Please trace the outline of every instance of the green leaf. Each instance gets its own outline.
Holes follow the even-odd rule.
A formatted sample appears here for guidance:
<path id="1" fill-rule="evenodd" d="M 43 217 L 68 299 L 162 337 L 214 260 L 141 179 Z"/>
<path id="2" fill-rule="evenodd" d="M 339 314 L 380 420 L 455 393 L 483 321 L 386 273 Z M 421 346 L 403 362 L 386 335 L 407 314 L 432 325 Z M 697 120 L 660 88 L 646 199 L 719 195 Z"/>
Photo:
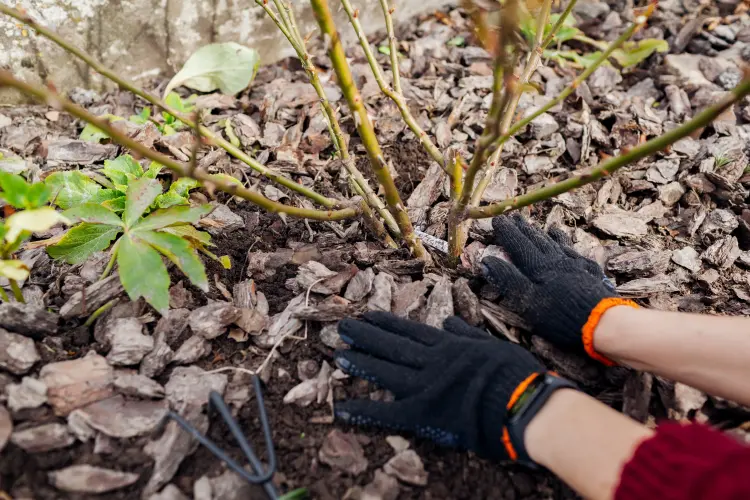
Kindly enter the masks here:
<path id="1" fill-rule="evenodd" d="M 307 488 L 298 488 L 283 495 L 279 500 L 303 500 L 309 498 L 309 493 Z"/>
<path id="2" fill-rule="evenodd" d="M 227 255 L 224 255 L 219 258 L 219 261 L 224 269 L 229 270 L 231 270 L 232 266 L 231 258 Z"/>
<path id="3" fill-rule="evenodd" d="M 101 205 L 90 203 L 86 203 L 69 209 L 62 214 L 73 222 L 83 222 L 109 225 L 116 226 L 123 226 L 121 219 L 112 211 Z"/>
<path id="4" fill-rule="evenodd" d="M 460 47 L 465 45 L 466 41 L 464 37 L 462 36 L 457 36 L 452 38 L 446 42 L 446 45 L 454 47 Z"/>
<path id="5" fill-rule="evenodd" d="M 128 228 L 133 226 L 149 207 L 150 207 L 162 190 L 162 186 L 157 180 L 145 178 L 141 178 L 131 183 L 128 187 L 126 195 L 125 208 L 123 216 L 123 221 Z"/>
<path id="6" fill-rule="evenodd" d="M 167 232 L 188 240 L 196 247 L 203 247 L 214 246 L 212 242 L 210 234 L 206 232 L 197 230 L 195 227 L 189 224 L 180 224 L 178 225 L 169 226 L 159 230 L 161 232 Z"/>
<path id="7" fill-rule="evenodd" d="M 148 178 L 155 179 L 159 174 L 164 167 L 159 162 L 152 161 L 149 166 L 148 170 L 142 175 Z"/>
<path id="8" fill-rule="evenodd" d="M 93 142 L 97 143 L 104 139 L 110 138 L 109 135 L 97 127 L 89 123 L 83 129 L 79 137 L 80 140 L 88 142 Z M 100 115 L 99 118 L 107 120 L 111 122 L 121 121 L 125 118 L 110 114 Z"/>
<path id="9" fill-rule="evenodd" d="M 47 204 L 49 202 L 51 195 L 50 189 L 42 182 L 38 182 L 31 185 L 31 186 L 27 195 L 27 208 L 37 208 Z"/>
<path id="10" fill-rule="evenodd" d="M 175 205 L 182 205 L 188 203 L 189 190 L 199 187 L 200 183 L 194 179 L 185 177 L 183 177 L 178 179 L 170 185 L 168 192 L 160 195 L 157 197 L 156 204 L 161 208 L 168 208 Z"/>
<path id="11" fill-rule="evenodd" d="M 649 57 L 655 52 L 663 53 L 669 51 L 669 45 L 665 40 L 655 39 L 645 39 L 635 42 L 627 42 L 623 44 L 622 48 L 614 51 L 611 57 L 615 59 L 618 64 L 623 68 L 635 66 Z"/>
<path id="12" fill-rule="evenodd" d="M 390 55 L 391 51 L 389 45 L 381 45 L 379 46 L 378 47 L 378 52 L 385 55 Z"/>
<path id="13" fill-rule="evenodd" d="M 51 207 L 42 207 L 38 208 L 17 212 L 12 215 L 6 220 L 5 224 L 7 231 L 5 238 L 6 242 L 13 243 L 24 231 L 29 233 L 46 231 L 60 223 L 69 223 L 68 219 Z"/>
<path id="14" fill-rule="evenodd" d="M 210 213 L 214 208 L 210 205 L 207 204 L 196 207 L 182 206 L 177 206 L 164 209 L 156 210 L 134 225 L 130 226 L 132 231 L 140 231 L 161 229 L 170 226 L 178 224 L 193 224 L 199 221 L 203 217 Z"/>
<path id="15" fill-rule="evenodd" d="M 242 147 L 241 146 L 241 142 L 235 133 L 230 118 L 225 121 L 225 128 L 224 126 L 225 133 L 229 140 L 232 145 L 238 148 Z"/>
<path id="16" fill-rule="evenodd" d="M 115 185 L 115 187 L 124 191 L 126 186 L 131 182 L 143 176 L 143 168 L 131 155 L 123 155 L 113 160 L 105 160 L 104 167 L 101 172 L 109 178 Z"/>
<path id="17" fill-rule="evenodd" d="M 206 275 L 204 266 L 191 244 L 186 240 L 172 234 L 152 231 L 139 231 L 136 236 L 145 241 L 175 264 L 190 280 L 194 285 L 206 292 L 209 290 L 208 280 Z"/>
<path id="18" fill-rule="evenodd" d="M 120 279 L 131 300 L 135 301 L 142 297 L 163 316 L 169 309 L 169 292 L 170 278 L 166 267 L 159 253 L 144 241 L 131 235 L 126 235 L 121 239 L 117 254 L 117 262 L 119 270 Z"/>
<path id="19" fill-rule="evenodd" d="M 126 196 L 119 196 L 103 202 L 102 201 L 102 206 L 114 212 L 119 213 L 123 212 L 125 210 Z"/>
<path id="20" fill-rule="evenodd" d="M 83 203 L 105 201 L 97 197 L 104 190 L 101 186 L 79 171 L 69 171 L 67 172 L 56 172 L 50 175 L 45 179 L 45 183 L 52 193 L 53 204 L 63 209 L 68 209 Z"/>
<path id="21" fill-rule="evenodd" d="M 27 170 L 28 166 L 25 160 L 21 157 L 4 155 L 1 151 L 0 154 L 0 171 L 5 172 L 11 174 L 20 174 Z"/>
<path id="22" fill-rule="evenodd" d="M 144 107 L 141 112 L 137 115 L 131 115 L 129 119 L 130 122 L 138 125 L 142 125 L 148 122 L 150 118 L 151 114 L 151 107 Z"/>
<path id="23" fill-rule="evenodd" d="M 96 252 L 105 250 L 122 230 L 122 227 L 97 224 L 82 223 L 70 229 L 57 244 L 48 248 L 48 252 L 51 257 L 55 259 L 62 259 L 71 264 L 79 264 L 85 262 L 89 256 Z"/>
<path id="24" fill-rule="evenodd" d="M 0 171 L 0 191 L 2 191 L 0 198 L 4 199 L 10 205 L 18 209 L 26 208 L 29 191 L 31 187 L 20 175 L 12 174 Z"/>
<path id="25" fill-rule="evenodd" d="M 229 95 L 234 95 L 248 87 L 255 77 L 260 63 L 260 58 L 257 51 L 233 42 L 206 45 L 197 50 L 187 61 L 183 67 L 168 84 L 165 90 L 165 95 L 178 86 L 182 85 L 203 92 L 211 92 L 218 89 L 223 93 Z"/>
<path id="26" fill-rule="evenodd" d="M 26 280 L 30 274 L 30 270 L 25 263 L 19 260 L 0 260 L 0 277 L 11 279 L 18 281 Z"/>

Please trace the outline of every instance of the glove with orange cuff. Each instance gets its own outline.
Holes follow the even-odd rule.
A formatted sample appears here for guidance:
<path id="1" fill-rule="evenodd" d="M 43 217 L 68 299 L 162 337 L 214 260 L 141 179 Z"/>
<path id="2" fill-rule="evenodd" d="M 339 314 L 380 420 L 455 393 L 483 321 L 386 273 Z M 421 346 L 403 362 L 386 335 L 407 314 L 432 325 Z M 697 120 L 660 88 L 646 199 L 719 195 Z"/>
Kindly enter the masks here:
<path id="1" fill-rule="evenodd" d="M 566 234 L 555 228 L 546 233 L 532 226 L 519 214 L 493 218 L 494 240 L 509 254 L 511 263 L 494 257 L 486 257 L 482 262 L 485 275 L 488 281 L 500 291 L 503 304 L 529 322 L 535 334 L 562 348 L 586 353 L 591 357 L 607 365 L 616 364 L 594 350 L 594 333 L 601 317 L 609 308 L 620 305 L 639 307 L 633 302 L 619 297 L 597 263 L 580 255 L 573 250 Z"/>
<path id="2" fill-rule="evenodd" d="M 336 364 L 347 373 L 372 381 L 395 394 L 395 401 L 350 400 L 336 403 L 333 412 L 338 419 L 351 424 L 370 425 L 412 433 L 440 444 L 471 450 L 485 457 L 500 460 L 514 460 L 533 467 L 534 463 L 525 450 L 524 435 L 526 427 L 553 392 L 560 388 L 575 388 L 573 384 L 548 372 L 528 351 L 519 346 L 493 337 L 486 332 L 472 327 L 457 318 L 448 318 L 443 330 L 400 318 L 388 313 L 366 313 L 362 321 L 346 319 L 339 323 L 339 335 L 352 349 L 335 351 Z"/>

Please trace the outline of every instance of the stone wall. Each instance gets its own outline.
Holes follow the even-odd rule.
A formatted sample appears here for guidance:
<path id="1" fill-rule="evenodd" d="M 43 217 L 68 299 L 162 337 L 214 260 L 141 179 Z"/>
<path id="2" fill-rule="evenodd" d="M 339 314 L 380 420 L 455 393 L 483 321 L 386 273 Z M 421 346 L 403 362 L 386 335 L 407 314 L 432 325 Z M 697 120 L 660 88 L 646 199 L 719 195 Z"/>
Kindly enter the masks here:
<path id="1" fill-rule="evenodd" d="M 266 64 L 293 53 L 283 36 L 253 0 L 0 0 L 0 3 L 21 7 L 40 22 L 57 31 L 66 39 L 134 81 L 158 75 L 171 76 L 198 47 L 213 42 L 235 41 L 257 49 Z M 39 82 L 45 77 L 63 91 L 80 85 L 101 90 L 104 83 L 98 75 L 47 40 L 29 33 L 23 26 L 0 14 L 0 66 L 29 81 Z M 437 8 L 450 0 L 391 0 L 397 20 Z M 352 0 L 361 11 L 361 18 L 367 30 L 376 31 L 384 26 L 378 0 Z M 307 0 L 293 0 L 302 32 L 308 32 L 316 26 Z M 330 0 L 343 36 L 352 37 L 344 10 L 338 8 L 338 0 Z M 0 104 L 16 100 L 20 97 L 7 90 L 0 90 Z"/>

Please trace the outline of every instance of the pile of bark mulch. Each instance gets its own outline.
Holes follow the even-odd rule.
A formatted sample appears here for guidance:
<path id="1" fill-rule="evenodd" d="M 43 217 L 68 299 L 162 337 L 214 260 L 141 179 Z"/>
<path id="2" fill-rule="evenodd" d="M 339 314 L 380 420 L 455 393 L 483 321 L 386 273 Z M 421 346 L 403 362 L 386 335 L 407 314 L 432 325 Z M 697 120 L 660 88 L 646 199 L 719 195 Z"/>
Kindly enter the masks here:
<path id="1" fill-rule="evenodd" d="M 231 271 L 209 262 L 210 293 L 200 292 L 174 271 L 170 313 L 162 318 L 144 303 L 128 301 L 116 276 L 97 282 L 108 257 L 103 253 L 76 267 L 51 261 L 43 249 L 25 249 L 20 256 L 33 270 L 24 290 L 28 305 L 0 304 L 0 490 L 15 498 L 52 498 L 236 499 L 263 498 L 174 424 L 160 425 L 168 409 L 178 412 L 241 460 L 230 433 L 206 412 L 209 390 L 221 392 L 253 442 L 262 443 L 249 370 L 261 370 L 279 463 L 274 482 L 283 491 L 306 486 L 315 499 L 464 498 L 540 499 L 576 497 L 570 490 L 549 474 L 489 463 L 468 453 L 443 449 L 407 436 L 333 424 L 332 401 L 352 397 L 386 400 L 393 396 L 365 381 L 349 378 L 332 365 L 337 320 L 369 310 L 384 310 L 439 326 L 443 318 L 454 314 L 533 350 L 549 367 L 578 382 L 586 391 L 649 426 L 661 418 L 707 420 L 746 440 L 750 410 L 680 384 L 623 368 L 607 368 L 559 351 L 528 332 L 523 320 L 497 303 L 498 292 L 474 276 L 482 257 L 502 250 L 491 244 L 489 220 L 475 222 L 460 270 L 446 269 L 440 249 L 432 248 L 435 265 L 428 268 L 402 250 L 387 250 L 368 237 L 359 221 L 310 223 L 264 214 L 242 200 L 217 197 L 214 212 L 199 224 L 213 234 L 218 254 L 232 257 Z M 559 225 L 572 237 L 576 250 L 600 263 L 622 294 L 657 309 L 733 315 L 750 314 L 750 219 L 747 139 L 750 135 L 750 101 L 744 100 L 694 137 L 683 139 L 663 153 L 622 170 L 610 177 L 524 211 L 541 226 Z M 626 74 L 604 66 L 564 104 L 545 114 L 505 147 L 503 162 L 487 191 L 487 201 L 500 201 L 558 180 L 677 125 L 723 95 L 739 79 L 740 68 L 750 56 L 750 19 L 731 1 L 664 0 L 649 27 L 637 36 L 668 39 L 672 51 L 654 56 Z M 198 97 L 199 106 L 210 111 L 204 122 L 217 131 L 231 129 L 243 148 L 263 162 L 328 195 L 349 194 L 313 92 L 296 60 L 262 68 L 251 90 L 236 98 L 212 94 Z M 491 75 L 489 56 L 480 48 L 458 42 L 470 39 L 470 26 L 461 10 L 445 10 L 399 26 L 406 97 L 420 122 L 442 148 L 460 148 L 468 158 L 489 106 Z M 33 106 L 0 107 L 0 167 L 27 170 L 35 178 L 63 169 L 94 171 L 122 152 L 119 146 L 78 141 L 82 125 L 55 111 Z M 447 199 L 445 174 L 427 159 L 391 102 L 381 96 L 358 46 L 348 48 L 355 74 L 416 227 L 444 240 Z M 625 29 L 631 14 L 617 10 L 622 2 L 580 2 L 574 12 L 587 36 L 610 41 Z M 274 199 L 302 205 L 307 202 L 268 183 L 219 149 L 204 149 L 200 167 L 236 176 Z M 94 113 L 130 116 L 143 107 L 131 94 L 76 90 L 70 97 Z M 151 123 L 124 127 L 136 140 L 185 161 L 193 139 L 188 131 L 163 138 Z M 543 67 L 534 78 L 544 94 L 523 96 L 521 110 L 532 109 L 557 94 L 576 74 L 570 67 Z M 362 170 L 371 175 L 351 119 L 341 116 Z M 323 56 L 318 58 L 331 99 L 347 110 Z M 88 327 L 83 324 L 95 309 L 115 298 L 119 302 Z M 196 193 L 194 201 L 208 201 L 207 193 Z"/>

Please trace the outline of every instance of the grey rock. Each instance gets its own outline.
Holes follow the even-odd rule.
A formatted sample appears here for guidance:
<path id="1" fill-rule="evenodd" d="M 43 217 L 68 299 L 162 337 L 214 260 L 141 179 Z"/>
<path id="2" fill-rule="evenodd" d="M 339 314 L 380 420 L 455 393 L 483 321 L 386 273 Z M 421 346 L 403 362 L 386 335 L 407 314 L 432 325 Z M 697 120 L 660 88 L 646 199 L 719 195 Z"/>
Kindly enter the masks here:
<path id="1" fill-rule="evenodd" d="M 490 203 L 502 201 L 511 198 L 517 194 L 518 186 L 517 170 L 506 168 L 500 168 L 495 171 L 484 193 L 483 200 Z"/>
<path id="2" fill-rule="evenodd" d="M 187 496 L 183 494 L 179 488 L 172 484 L 168 484 L 167 486 L 163 488 L 161 492 L 150 495 L 146 500 L 190 500 Z"/>
<path id="3" fill-rule="evenodd" d="M 226 302 L 213 302 L 192 312 L 189 317 L 189 325 L 194 333 L 201 336 L 206 339 L 213 339 L 223 334 L 228 326 L 238 320 L 241 315 L 241 310 L 230 303 Z"/>
<path id="4" fill-rule="evenodd" d="M 427 325 L 442 329 L 444 320 L 454 315 L 454 307 L 451 280 L 444 275 L 434 286 L 427 300 L 424 315 L 424 321 Z"/>
<path id="5" fill-rule="evenodd" d="M 118 151 L 118 147 L 114 144 L 102 144 L 78 140 L 66 139 L 59 139 L 48 142 L 47 147 L 47 156 L 46 160 L 51 163 L 88 165 L 109 159 L 113 159 L 116 155 Z"/>
<path id="6" fill-rule="evenodd" d="M 663 159 L 656 162 L 647 170 L 646 179 L 651 182 L 658 184 L 666 184 L 674 179 L 679 169 L 679 161 L 672 159 Z"/>
<path id="7" fill-rule="evenodd" d="M 47 395 L 56 415 L 65 416 L 75 409 L 110 397 L 113 393 L 114 369 L 104 360 L 106 359 L 92 352 L 86 356 L 78 359 L 47 364 L 40 371 L 40 379 L 48 388 Z"/>
<path id="8" fill-rule="evenodd" d="M 670 278 L 665 275 L 656 275 L 658 276 L 637 279 L 618 285 L 617 290 L 620 294 L 628 296 L 646 296 L 659 293 L 674 292 L 679 291 Z"/>
<path id="9" fill-rule="evenodd" d="M 685 192 L 684 188 L 679 182 L 675 181 L 665 185 L 658 188 L 659 195 L 659 199 L 663 202 L 665 206 L 672 206 L 679 201 L 682 196 Z"/>
<path id="10" fill-rule="evenodd" d="M 43 339 L 45 336 L 57 333 L 59 319 L 58 315 L 47 311 L 44 307 L 32 304 L 26 304 L 14 302 L 9 303 L 5 302 L 0 305 L 0 327 L 12 332 L 24 335 L 39 340 Z"/>
<path id="11" fill-rule="evenodd" d="M 602 18 L 610 12 L 610 8 L 608 4 L 604 2 L 590 1 L 577 3 L 572 10 L 582 21 L 592 21 L 599 18 Z"/>
<path id="12" fill-rule="evenodd" d="M 74 411 L 76 418 L 84 422 L 90 427 L 111 437 L 122 439 L 145 435 L 155 430 L 166 414 L 169 408 L 166 401 L 142 400 L 127 400 L 121 395 L 117 395 L 110 398 L 96 402 Z"/>
<path id="13" fill-rule="evenodd" d="M 333 349 L 345 348 L 346 344 L 342 341 L 338 333 L 338 323 L 328 323 L 321 329 L 320 334 L 320 339 L 323 344 Z"/>
<path id="14" fill-rule="evenodd" d="M 134 484 L 139 478 L 139 474 L 123 472 L 87 465 L 74 465 L 61 470 L 50 472 L 48 476 L 50 483 L 57 489 L 72 493 L 81 493 L 100 494 L 120 489 Z"/>
<path id="15" fill-rule="evenodd" d="M 706 239 L 713 240 L 722 236 L 730 233 L 736 229 L 739 225 L 737 218 L 731 211 L 723 209 L 717 209 L 708 213 L 703 223 L 698 230 L 698 236 L 702 239 Z"/>
<path id="16" fill-rule="evenodd" d="M 370 266 L 363 271 L 358 272 L 351 280 L 347 286 L 344 296 L 347 300 L 354 302 L 358 302 L 364 299 L 371 292 L 375 278 L 375 272 Z"/>
<path id="17" fill-rule="evenodd" d="M 154 347 L 152 351 L 145 356 L 141 362 L 139 369 L 139 373 L 144 376 L 151 378 L 159 375 L 173 359 L 174 353 L 165 340 L 166 334 L 154 333 Z"/>
<path id="18" fill-rule="evenodd" d="M 202 408 L 207 404 L 210 392 L 214 390 L 223 395 L 227 385 L 227 377 L 222 374 L 208 374 L 199 368 L 191 365 L 191 367 L 178 367 L 174 369 L 166 386 L 167 397 L 172 408 L 201 432 L 206 432 L 208 428 L 208 420 Z M 143 490 L 143 498 L 156 492 L 171 480 L 185 457 L 195 449 L 197 442 L 173 421 L 169 421 L 161 437 L 148 443 L 143 451 L 154 459 L 154 465 L 152 475 Z"/>
<path id="19" fill-rule="evenodd" d="M 374 277 L 372 294 L 368 300 L 367 306 L 368 310 L 375 311 L 380 311 L 391 312 L 392 304 L 393 290 L 395 286 L 395 282 L 392 276 L 386 273 L 381 272 Z"/>
<path id="20" fill-rule="evenodd" d="M 154 341 L 153 337 L 143 334 L 143 326 L 137 318 L 120 318 L 110 323 L 111 325 L 111 333 L 109 336 L 112 347 L 106 358 L 110 364 L 120 366 L 128 366 L 137 364 L 149 353 L 154 349 Z"/>
<path id="21" fill-rule="evenodd" d="M 408 208 L 430 207 L 436 202 L 440 195 L 447 176 L 444 170 L 436 163 L 433 163 L 430 167 L 423 178 L 409 197 L 406 204 Z"/>
<path id="22" fill-rule="evenodd" d="M 214 208 L 212 212 L 198 223 L 199 227 L 208 231 L 211 235 L 216 236 L 233 232 L 245 227 L 244 219 L 239 215 L 233 212 L 224 204 L 213 202 L 211 204 Z"/>
<path id="23" fill-rule="evenodd" d="M 630 251 L 619 255 L 609 260 L 607 264 L 607 269 L 613 272 L 636 277 L 642 277 L 665 272 L 669 265 L 671 254 L 666 251 Z"/>
<path id="24" fill-rule="evenodd" d="M 67 426 L 57 423 L 49 423 L 33 427 L 14 431 L 10 441 L 28 453 L 38 453 L 58 449 L 65 448 L 71 445 L 75 442 L 75 438 L 69 431 Z"/>
<path id="25" fill-rule="evenodd" d="M 589 210 L 596 199 L 597 195 L 596 189 L 590 184 L 587 184 L 578 189 L 566 192 L 555 198 L 554 201 L 561 204 L 572 212 L 578 217 L 584 217 L 587 211 Z"/>
<path id="26" fill-rule="evenodd" d="M 610 65 L 602 65 L 594 71 L 594 73 L 588 78 L 587 83 L 590 90 L 594 97 L 601 97 L 611 92 L 622 81 L 622 77 L 619 71 Z"/>
<path id="27" fill-rule="evenodd" d="M 677 264 L 695 273 L 699 272 L 701 268 L 701 261 L 698 252 L 692 247 L 688 246 L 681 249 L 673 251 L 671 259 Z"/>
<path id="28" fill-rule="evenodd" d="M 119 275 L 113 273 L 113 275 L 90 285 L 83 291 L 74 293 L 60 309 L 60 315 L 64 318 L 72 318 L 89 314 L 110 301 L 123 294 L 125 290 L 122 285 Z"/>
<path id="29" fill-rule="evenodd" d="M 426 486 L 428 479 L 428 474 L 420 457 L 414 450 L 408 449 L 399 453 L 392 458 L 383 466 L 383 470 L 388 474 L 408 484 L 419 486 Z"/>
<path id="30" fill-rule="evenodd" d="M 375 472 L 373 481 L 365 486 L 360 495 L 360 500 L 396 500 L 400 492 L 400 487 L 398 481 L 393 477 L 387 474 L 378 468 Z"/>
<path id="31" fill-rule="evenodd" d="M 706 78 L 700 68 L 700 62 L 706 56 L 686 53 L 681 54 L 670 54 L 666 55 L 664 60 L 667 70 L 671 73 L 675 75 L 681 80 L 681 84 L 690 88 L 695 88 L 707 86 L 712 87 L 711 81 Z"/>
<path id="32" fill-rule="evenodd" d="M 646 223 L 641 219 L 635 216 L 631 213 L 612 205 L 608 207 L 606 211 L 595 218 L 592 223 L 595 227 L 608 234 L 617 237 L 637 238 L 646 235 L 648 231 Z"/>
<path id="33" fill-rule="evenodd" d="M 26 373 L 41 359 L 35 345 L 33 340 L 25 336 L 8 332 L 0 327 L 0 367 L 14 374 L 19 375 Z"/>
<path id="34" fill-rule="evenodd" d="M 559 129 L 559 125 L 553 116 L 547 113 L 543 113 L 532 121 L 530 125 L 530 131 L 533 137 L 539 140 L 546 139 Z M 534 111 L 530 110 L 529 114 Z"/>
<path id="35" fill-rule="evenodd" d="M 132 373 L 119 372 L 115 374 L 114 387 L 120 394 L 127 396 L 133 396 L 143 398 L 148 398 L 159 399 L 164 397 L 165 393 L 164 387 L 150 378 L 140 374 Z"/>
<path id="36" fill-rule="evenodd" d="M 191 311 L 185 308 L 179 308 L 170 310 L 160 318 L 154 330 L 154 336 L 156 340 L 162 335 L 164 340 L 169 346 L 173 346 L 182 335 L 188 327 Z"/>
<path id="37" fill-rule="evenodd" d="M 456 280 L 452 286 L 453 300 L 457 314 L 465 321 L 472 326 L 478 326 L 482 321 L 482 316 L 479 299 L 469 287 L 468 279 L 462 277 Z"/>
<path id="38" fill-rule="evenodd" d="M 180 365 L 187 365 L 192 364 L 211 353 L 212 348 L 210 343 L 204 337 L 197 335 L 193 335 L 184 342 L 173 355 L 171 362 Z"/>
<path id="39" fill-rule="evenodd" d="M 550 158 L 546 156 L 534 155 L 527 155 L 523 161 L 523 169 L 525 173 L 529 175 L 536 174 L 542 174 L 548 172 L 554 168 L 554 164 Z"/>
<path id="40" fill-rule="evenodd" d="M 2 452 L 6 445 L 10 437 L 13 432 L 13 422 L 9 412 L 4 405 L 0 405 L 0 452 Z"/>
<path id="41" fill-rule="evenodd" d="M 8 408 L 15 412 L 25 409 L 31 409 L 39 407 L 48 402 L 47 391 L 47 386 L 40 380 L 30 377 L 24 377 L 19 384 L 11 384 L 6 387 Z"/>
<path id="42" fill-rule="evenodd" d="M 722 269 L 729 269 L 739 257 L 741 253 L 737 238 L 733 236 L 728 236 L 718 240 L 707 249 L 702 255 L 702 259 Z"/>
<path id="43" fill-rule="evenodd" d="M 425 295 L 427 291 L 427 285 L 426 281 L 422 280 L 401 285 L 396 288 L 393 298 L 393 308 L 392 312 L 397 315 L 403 317 L 408 317 L 411 312 L 416 310 L 425 304 Z"/>
<path id="44" fill-rule="evenodd" d="M 363 449 L 355 434 L 345 433 L 337 429 L 333 429 L 326 437 L 318 453 L 318 457 L 321 462 L 330 466 L 348 473 L 356 477 L 367 470 L 368 462 Z"/>

